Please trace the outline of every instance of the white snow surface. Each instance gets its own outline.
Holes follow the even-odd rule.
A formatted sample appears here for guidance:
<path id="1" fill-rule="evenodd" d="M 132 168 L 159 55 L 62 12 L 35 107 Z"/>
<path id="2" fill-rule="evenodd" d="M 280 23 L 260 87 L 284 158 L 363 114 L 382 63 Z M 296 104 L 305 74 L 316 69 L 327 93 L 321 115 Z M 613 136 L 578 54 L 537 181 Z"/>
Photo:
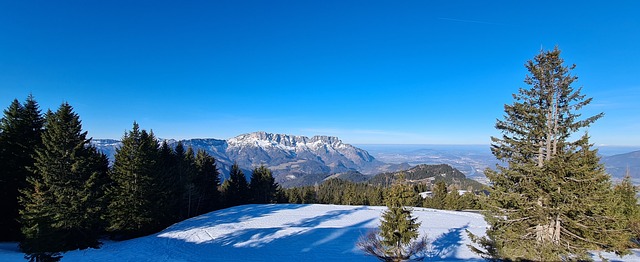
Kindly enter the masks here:
<path id="1" fill-rule="evenodd" d="M 108 241 L 99 249 L 76 250 L 64 253 L 61 261 L 319 261 L 378 261 L 374 257 L 366 255 L 356 247 L 356 243 L 361 236 L 378 227 L 381 214 L 387 207 L 325 205 L 273 204 L 271 205 L 245 205 L 212 212 L 177 223 L 156 234 L 126 241 L 116 242 Z M 466 230 L 478 235 L 484 235 L 487 225 L 481 214 L 465 212 L 447 211 L 422 208 L 414 208 L 414 214 L 421 223 L 420 231 L 421 235 L 426 234 L 431 242 L 431 248 L 425 261 L 485 261 L 477 255 L 471 252 L 467 246 L 470 242 Z M 0 243 L 0 261 L 24 261 L 23 254 L 19 252 L 16 243 Z M 622 259 L 611 255 L 607 258 L 617 261 L 640 261 L 637 250 L 635 256 L 629 256 Z"/>

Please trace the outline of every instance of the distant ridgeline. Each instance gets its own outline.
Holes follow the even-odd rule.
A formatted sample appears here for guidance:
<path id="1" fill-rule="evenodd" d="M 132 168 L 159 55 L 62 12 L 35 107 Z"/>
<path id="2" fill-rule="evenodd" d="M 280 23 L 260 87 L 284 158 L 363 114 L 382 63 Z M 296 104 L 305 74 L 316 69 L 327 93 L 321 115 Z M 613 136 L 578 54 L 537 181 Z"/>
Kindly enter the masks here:
<path id="1" fill-rule="evenodd" d="M 330 179 L 338 179 L 358 183 L 364 183 L 379 186 L 388 187 L 394 182 L 400 173 L 404 173 L 408 183 L 413 184 L 417 184 L 432 185 L 439 181 L 443 181 L 448 185 L 454 185 L 461 190 L 465 190 L 470 187 L 474 190 L 482 190 L 486 186 L 474 180 L 468 178 L 460 171 L 446 164 L 427 165 L 423 164 L 405 170 L 381 173 L 373 176 L 364 175 L 358 172 L 352 172 L 340 173 L 331 175 L 327 174 L 312 174 L 304 175 L 289 179 L 285 179 L 279 183 L 286 188 L 318 185 Z"/>
<path id="2" fill-rule="evenodd" d="M 343 142 L 336 137 L 324 136 L 305 137 L 261 132 L 245 134 L 226 140 L 212 139 L 191 139 L 179 141 L 173 140 L 165 140 L 170 146 L 174 146 L 180 141 L 185 148 L 191 147 L 196 151 L 200 149 L 204 150 L 216 159 L 217 167 L 225 177 L 229 174 L 230 167 L 235 161 L 247 175 L 255 167 L 264 165 L 270 169 L 277 181 L 291 180 L 301 176 L 312 174 L 331 174 L 357 172 L 366 175 L 373 175 L 384 172 L 391 172 L 409 168 L 409 164 L 387 164 L 376 159 L 366 151 Z M 111 159 L 120 145 L 119 141 L 111 139 L 95 139 L 91 142 Z"/>

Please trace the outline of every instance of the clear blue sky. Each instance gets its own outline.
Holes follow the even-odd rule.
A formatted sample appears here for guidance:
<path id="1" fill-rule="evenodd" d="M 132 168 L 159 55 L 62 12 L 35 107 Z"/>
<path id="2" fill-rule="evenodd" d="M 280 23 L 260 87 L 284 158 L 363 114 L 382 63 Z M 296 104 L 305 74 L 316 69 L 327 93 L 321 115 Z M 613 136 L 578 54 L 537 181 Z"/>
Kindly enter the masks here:
<path id="1" fill-rule="evenodd" d="M 573 73 L 580 77 L 577 83 L 595 101 L 582 113 L 589 115 L 602 111 L 607 115 L 588 130 L 595 144 L 640 146 L 640 1 L 245 1 L 22 1 L 0 0 L 0 106 L 5 109 L 15 97 L 22 101 L 31 92 L 43 109 L 56 108 L 65 100 L 74 106 L 90 136 L 97 138 L 119 138 L 135 121 L 164 138 L 229 138 L 243 133 L 262 131 L 300 135 L 333 135 L 353 144 L 488 144 L 491 135 L 500 135 L 494 128 L 495 120 L 503 116 L 503 104 L 512 102 L 511 94 L 524 87 L 525 63 L 543 49 L 559 46 L 566 61 L 578 65 Z"/>

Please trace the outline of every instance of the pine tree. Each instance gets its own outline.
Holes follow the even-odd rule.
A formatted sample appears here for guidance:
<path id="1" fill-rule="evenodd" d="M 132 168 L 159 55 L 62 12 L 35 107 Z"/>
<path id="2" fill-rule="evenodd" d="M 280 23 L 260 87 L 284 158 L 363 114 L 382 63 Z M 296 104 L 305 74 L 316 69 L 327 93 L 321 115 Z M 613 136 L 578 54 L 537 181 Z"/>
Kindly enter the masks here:
<path id="1" fill-rule="evenodd" d="M 618 207 L 618 211 L 626 218 L 632 237 L 632 243 L 628 243 L 630 247 L 637 247 L 640 243 L 640 206 L 636 197 L 638 191 L 631 181 L 631 178 L 628 173 L 621 182 L 614 187 L 614 192 L 618 201 L 617 205 Z"/>
<path id="2" fill-rule="evenodd" d="M 246 177 L 243 172 L 235 162 L 232 166 L 229 179 L 225 180 L 222 186 L 222 190 L 224 197 L 225 204 L 229 207 L 234 206 L 241 205 L 249 203 L 249 187 L 247 182 Z"/>
<path id="3" fill-rule="evenodd" d="M 420 224 L 415 217 L 412 216 L 412 209 L 406 205 L 413 203 L 416 195 L 412 188 L 405 181 L 404 174 L 400 174 L 398 179 L 393 184 L 386 197 L 386 203 L 388 210 L 383 213 L 379 230 L 372 232 L 359 241 L 358 246 L 365 252 L 378 258 L 383 261 L 405 261 L 416 255 L 420 255 L 426 246 L 426 236 L 419 241 L 416 241 L 419 235 L 418 230 Z"/>
<path id="4" fill-rule="evenodd" d="M 569 72 L 576 66 L 566 67 L 558 49 L 543 51 L 525 65 L 531 75 L 526 77 L 525 83 L 531 86 L 528 90 L 522 88 L 514 96 L 514 105 L 505 105 L 505 119 L 497 121 L 496 128 L 502 132 L 502 138 L 492 137 L 492 153 L 507 164 L 496 166 L 496 171 L 488 169 L 486 173 L 492 184 L 487 204 L 489 211 L 485 217 L 490 226 L 486 238 L 480 239 L 473 237 L 486 251 L 474 250 L 494 258 L 516 260 L 550 261 L 588 259 L 587 250 L 600 250 L 625 252 L 622 243 L 628 236 L 624 231 L 625 226 L 611 204 L 612 191 L 610 179 L 600 164 L 596 151 L 592 149 L 586 134 L 575 141 L 569 140 L 574 133 L 598 120 L 603 114 L 581 119 L 577 111 L 590 103 L 592 99 L 580 94 L 581 89 L 573 89 L 572 84 L 578 78 Z"/>
<path id="5" fill-rule="evenodd" d="M 438 180 L 433 187 L 432 192 L 432 197 L 428 198 L 425 199 L 425 206 L 428 207 L 436 209 L 445 209 L 445 200 L 448 194 L 447 186 L 445 182 L 441 180 Z"/>
<path id="6" fill-rule="evenodd" d="M 182 203 L 182 219 L 189 218 L 195 216 L 195 212 L 194 212 L 197 201 L 196 199 L 198 194 L 196 186 L 194 183 L 197 173 L 195 159 L 195 155 L 192 148 L 190 146 L 183 155 L 183 157 L 178 159 L 178 164 L 179 176 L 181 179 L 181 184 L 183 188 Z M 182 144 L 179 142 L 179 147 Z"/>
<path id="7" fill-rule="evenodd" d="M 48 257 L 58 252 L 76 249 L 81 249 L 99 246 L 98 237 L 102 224 L 99 218 L 102 216 L 103 208 L 100 201 L 103 197 L 101 190 L 106 179 L 107 161 L 105 156 L 97 152 L 96 148 L 90 145 L 90 139 L 86 138 L 87 132 L 83 132 L 80 120 L 68 103 L 63 103 L 55 113 L 48 111 L 45 118 L 45 124 L 42 136 L 42 147 L 36 149 L 35 162 L 32 175 L 27 178 L 30 187 L 24 190 L 20 200 L 24 208 L 20 213 L 23 226 L 22 231 L 25 238 L 20 246 L 32 261 Z"/>
<path id="8" fill-rule="evenodd" d="M 38 105 L 34 98 L 30 94 L 24 104 L 20 104 L 18 100 L 14 100 L 9 107 L 4 111 L 4 115 L 0 123 L 0 210 L 3 210 L 3 214 L 0 218 L 0 241 L 15 241 L 21 238 L 20 225 L 18 221 L 20 207 L 18 201 L 20 190 L 24 190 L 27 186 L 26 178 L 32 173 L 28 169 L 34 165 L 34 157 L 36 148 L 40 147 L 42 143 L 41 136 L 43 121 Z"/>
<path id="9" fill-rule="evenodd" d="M 452 186 L 452 191 L 448 192 L 444 200 L 445 204 L 445 209 L 450 210 L 458 210 L 462 209 L 460 201 L 461 196 L 460 195 L 458 190 L 456 186 Z"/>
<path id="10" fill-rule="evenodd" d="M 265 166 L 261 165 L 260 167 L 256 167 L 253 171 L 251 177 L 249 186 L 251 197 L 253 203 L 262 204 L 274 203 L 276 200 L 277 194 L 280 189 L 278 184 L 276 183 L 271 171 Z"/>
<path id="11" fill-rule="evenodd" d="M 215 159 L 204 150 L 198 150 L 195 158 L 196 172 L 196 176 L 193 183 L 195 186 L 198 194 L 194 202 L 194 211 L 195 215 L 203 214 L 217 209 L 220 207 L 221 197 L 218 189 L 220 186 L 220 174 L 217 168 Z"/>
<path id="12" fill-rule="evenodd" d="M 156 188 L 157 192 L 163 192 L 159 196 L 157 209 L 162 211 L 160 218 L 159 216 L 160 227 L 165 227 L 181 220 L 180 212 L 182 208 L 182 200 L 183 188 L 180 184 L 176 169 L 177 169 L 177 157 L 175 151 L 168 145 L 166 141 L 163 141 L 159 151 L 158 159 L 155 172 L 157 177 Z"/>
<path id="13" fill-rule="evenodd" d="M 113 182 L 108 190 L 109 199 L 108 212 L 107 216 L 109 224 L 107 229 L 119 237 L 130 238 L 145 235 L 161 229 L 165 218 L 162 201 L 166 199 L 160 186 L 163 182 L 157 172 L 159 155 L 158 142 L 153 133 L 149 133 L 145 130 L 140 130 L 138 124 L 134 122 L 132 130 L 125 133 L 122 139 L 122 146 L 116 151 L 115 160 L 110 175 Z"/>

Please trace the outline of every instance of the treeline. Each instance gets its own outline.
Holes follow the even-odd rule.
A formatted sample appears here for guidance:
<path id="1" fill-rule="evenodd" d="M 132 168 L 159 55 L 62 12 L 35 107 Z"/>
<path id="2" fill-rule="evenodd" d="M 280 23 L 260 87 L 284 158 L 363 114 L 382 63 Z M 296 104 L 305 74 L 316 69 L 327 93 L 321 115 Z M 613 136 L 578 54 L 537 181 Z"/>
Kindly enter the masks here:
<path id="1" fill-rule="evenodd" d="M 285 194 L 289 203 L 308 204 L 326 204 L 349 205 L 367 205 L 378 206 L 385 205 L 385 196 L 392 187 L 365 183 L 358 183 L 345 180 L 338 178 L 329 179 L 318 185 L 311 186 L 297 187 L 285 189 Z M 452 210 L 482 209 L 481 200 L 483 196 L 483 191 L 474 191 L 470 190 L 461 194 L 456 185 L 449 185 L 448 187 L 444 181 L 438 181 L 434 185 L 420 184 L 407 185 L 412 191 L 414 197 L 408 200 L 410 206 Z M 431 194 L 423 198 L 420 193 L 431 192 Z"/>
<path id="2" fill-rule="evenodd" d="M 454 185 L 459 189 L 485 190 L 488 187 L 474 180 L 468 178 L 461 172 L 457 169 L 447 164 L 439 164 L 431 165 L 421 164 L 404 171 L 382 173 L 375 176 L 368 180 L 368 183 L 376 185 L 391 186 L 399 176 L 399 173 L 403 173 L 408 183 L 413 184 L 426 184 L 433 185 L 438 182 L 442 181 L 449 185 Z"/>
<path id="3" fill-rule="evenodd" d="M 82 130 L 80 118 L 68 103 L 63 103 L 55 112 L 48 110 L 43 116 L 33 96 L 29 96 L 23 104 L 15 99 L 5 111 L 0 123 L 0 208 L 4 214 L 0 218 L 0 241 L 20 241 L 20 246 L 30 261 L 54 261 L 60 258 L 60 252 L 100 246 L 99 238 L 107 236 L 118 239 L 127 239 L 156 232 L 176 222 L 221 208 L 250 203 L 273 203 L 284 200 L 284 194 L 266 167 L 257 167 L 253 171 L 250 184 L 237 165 L 233 165 L 231 177 L 221 185 L 215 159 L 203 150 L 186 149 L 179 143 L 174 149 L 161 142 L 152 133 L 142 129 L 134 122 L 132 129 L 124 134 L 121 147 L 116 151 L 114 163 L 110 167 L 106 156 L 92 146 L 86 132 Z"/>

